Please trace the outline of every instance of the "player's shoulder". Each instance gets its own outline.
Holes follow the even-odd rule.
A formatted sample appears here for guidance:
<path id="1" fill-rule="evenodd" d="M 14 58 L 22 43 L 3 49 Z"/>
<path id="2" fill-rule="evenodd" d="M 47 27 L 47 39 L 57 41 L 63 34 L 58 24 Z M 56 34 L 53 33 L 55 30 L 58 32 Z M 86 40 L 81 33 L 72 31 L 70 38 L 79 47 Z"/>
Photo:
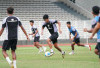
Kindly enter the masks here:
<path id="1" fill-rule="evenodd" d="M 53 23 L 58 20 L 50 19 L 49 21 Z"/>
<path id="2" fill-rule="evenodd" d="M 98 21 L 100 17 L 100 16 L 96 16 L 94 19 L 97 23 Z"/>
<path id="3" fill-rule="evenodd" d="M 36 28 L 38 28 L 34 25 L 31 27 Z"/>
<path id="4" fill-rule="evenodd" d="M 76 30 L 75 27 L 71 26 L 71 28 L 74 32 Z"/>

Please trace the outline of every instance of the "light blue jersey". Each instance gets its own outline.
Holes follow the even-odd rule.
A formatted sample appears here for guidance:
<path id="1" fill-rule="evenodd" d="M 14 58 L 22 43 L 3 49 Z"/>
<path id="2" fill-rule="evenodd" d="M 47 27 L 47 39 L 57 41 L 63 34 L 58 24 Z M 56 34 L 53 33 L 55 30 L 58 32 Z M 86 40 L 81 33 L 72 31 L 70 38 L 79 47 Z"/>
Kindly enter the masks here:
<path id="1" fill-rule="evenodd" d="M 69 28 L 68 28 L 71 34 L 72 33 L 74 37 L 76 32 L 77 32 L 77 34 L 76 38 L 80 38 L 78 31 L 73 27 L 71 26 L 70 30 Z"/>
<path id="2" fill-rule="evenodd" d="M 93 20 L 92 27 L 93 29 L 96 25 L 98 21 L 99 23 L 100 16 L 96 16 Z M 100 28 L 99 31 L 97 33 L 97 42 L 100 42 Z"/>

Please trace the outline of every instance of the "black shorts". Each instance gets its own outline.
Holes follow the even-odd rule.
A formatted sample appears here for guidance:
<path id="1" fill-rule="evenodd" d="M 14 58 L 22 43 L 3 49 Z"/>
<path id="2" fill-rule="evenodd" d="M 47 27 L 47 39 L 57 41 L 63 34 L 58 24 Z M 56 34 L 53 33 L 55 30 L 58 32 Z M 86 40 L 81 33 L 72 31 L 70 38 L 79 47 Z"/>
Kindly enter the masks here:
<path id="1" fill-rule="evenodd" d="M 9 50 L 11 47 L 11 50 L 16 50 L 17 43 L 17 39 L 13 39 L 11 40 L 5 40 L 3 44 L 2 49 L 7 50 Z"/>
<path id="2" fill-rule="evenodd" d="M 80 38 L 76 38 L 72 41 L 75 42 L 76 44 L 79 43 L 80 43 Z"/>
<path id="3" fill-rule="evenodd" d="M 49 37 L 53 44 L 57 43 L 59 41 L 57 39 L 59 35 L 58 34 L 56 31 L 55 33 L 54 33 Z"/>
<path id="4" fill-rule="evenodd" d="M 34 37 L 34 42 L 40 42 L 40 36 L 36 37 Z"/>
<path id="5" fill-rule="evenodd" d="M 100 53 L 100 43 L 97 43 L 96 47 L 94 48 L 97 49 Z"/>

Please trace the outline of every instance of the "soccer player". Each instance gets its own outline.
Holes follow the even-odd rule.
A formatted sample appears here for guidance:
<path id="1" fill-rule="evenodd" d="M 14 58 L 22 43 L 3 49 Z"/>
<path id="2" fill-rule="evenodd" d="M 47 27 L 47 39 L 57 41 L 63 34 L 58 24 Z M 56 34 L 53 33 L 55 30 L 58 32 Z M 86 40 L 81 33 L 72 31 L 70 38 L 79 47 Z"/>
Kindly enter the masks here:
<path id="1" fill-rule="evenodd" d="M 97 44 L 94 51 L 95 53 L 95 54 L 99 55 L 99 59 L 100 57 L 100 20 L 99 11 L 99 7 L 97 6 L 93 6 L 92 11 L 92 13 L 94 17 L 92 24 L 92 26 L 91 30 L 89 30 L 85 29 L 85 32 L 89 32 L 93 34 L 92 35 L 90 38 L 92 39 L 96 32 L 97 34 Z"/>
<path id="2" fill-rule="evenodd" d="M 61 50 L 62 49 L 58 47 L 58 43 L 57 39 L 59 35 L 58 36 L 58 32 L 56 24 L 58 24 L 59 32 L 60 33 L 62 33 L 61 29 L 61 25 L 59 21 L 55 20 L 50 20 L 48 15 L 46 13 L 43 17 L 44 21 L 45 21 L 42 26 L 42 30 L 41 34 L 43 35 L 43 31 L 46 26 L 51 35 L 47 40 L 47 42 L 51 50 L 51 55 L 55 54 L 54 53 L 53 49 L 52 48 L 52 44 L 53 42 L 54 47 L 59 51 L 61 52 L 63 58 L 64 58 L 65 52 Z M 51 42 L 52 40 L 52 43 Z"/>
<path id="3" fill-rule="evenodd" d="M 38 48 L 39 49 L 39 53 L 43 51 L 45 52 L 46 51 L 46 47 L 43 46 L 39 44 L 40 38 L 40 36 L 37 28 L 34 24 L 34 21 L 32 20 L 30 20 L 30 24 L 32 28 L 31 27 L 32 33 L 28 34 L 31 35 L 34 37 L 34 46 Z"/>
<path id="4" fill-rule="evenodd" d="M 19 25 L 26 36 L 26 37 L 29 41 L 29 38 L 26 32 L 21 23 L 20 19 L 17 17 L 13 16 L 14 10 L 14 8 L 13 7 L 9 7 L 8 9 L 7 7 L 7 11 L 8 17 L 7 17 L 3 20 L 2 27 L 0 31 L 0 36 L 1 36 L 5 28 L 6 30 L 6 34 L 8 35 L 5 36 L 6 38 L 3 44 L 2 49 L 3 56 L 4 56 L 9 64 L 10 64 L 11 68 L 17 68 L 16 63 L 16 52 L 15 54 L 16 48 L 18 37 L 18 27 Z M 10 49 L 11 48 L 12 57 L 13 61 L 11 61 L 6 51 Z"/>
<path id="5" fill-rule="evenodd" d="M 66 23 L 70 33 L 69 32 L 69 37 L 72 42 L 71 46 L 72 48 L 72 52 L 69 53 L 69 55 L 73 55 L 74 53 L 74 45 L 77 44 L 79 46 L 88 47 L 91 51 L 91 49 L 90 45 L 85 45 L 80 43 L 80 37 L 78 32 L 75 28 L 71 26 L 71 22 L 68 22 Z M 74 37 L 71 39 L 71 35 L 72 33 Z"/>

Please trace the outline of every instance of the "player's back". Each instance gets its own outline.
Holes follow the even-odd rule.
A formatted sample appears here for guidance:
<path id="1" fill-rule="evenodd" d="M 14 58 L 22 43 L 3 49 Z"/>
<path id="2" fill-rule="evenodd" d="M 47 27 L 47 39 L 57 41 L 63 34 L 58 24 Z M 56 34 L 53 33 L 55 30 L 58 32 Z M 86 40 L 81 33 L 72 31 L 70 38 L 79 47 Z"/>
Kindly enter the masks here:
<path id="1" fill-rule="evenodd" d="M 7 40 L 13 39 L 17 39 L 18 27 L 19 23 L 20 24 L 22 23 L 20 22 L 18 17 L 10 16 L 9 16 L 3 20 L 3 25 L 1 26 L 6 27 L 7 36 Z"/>

